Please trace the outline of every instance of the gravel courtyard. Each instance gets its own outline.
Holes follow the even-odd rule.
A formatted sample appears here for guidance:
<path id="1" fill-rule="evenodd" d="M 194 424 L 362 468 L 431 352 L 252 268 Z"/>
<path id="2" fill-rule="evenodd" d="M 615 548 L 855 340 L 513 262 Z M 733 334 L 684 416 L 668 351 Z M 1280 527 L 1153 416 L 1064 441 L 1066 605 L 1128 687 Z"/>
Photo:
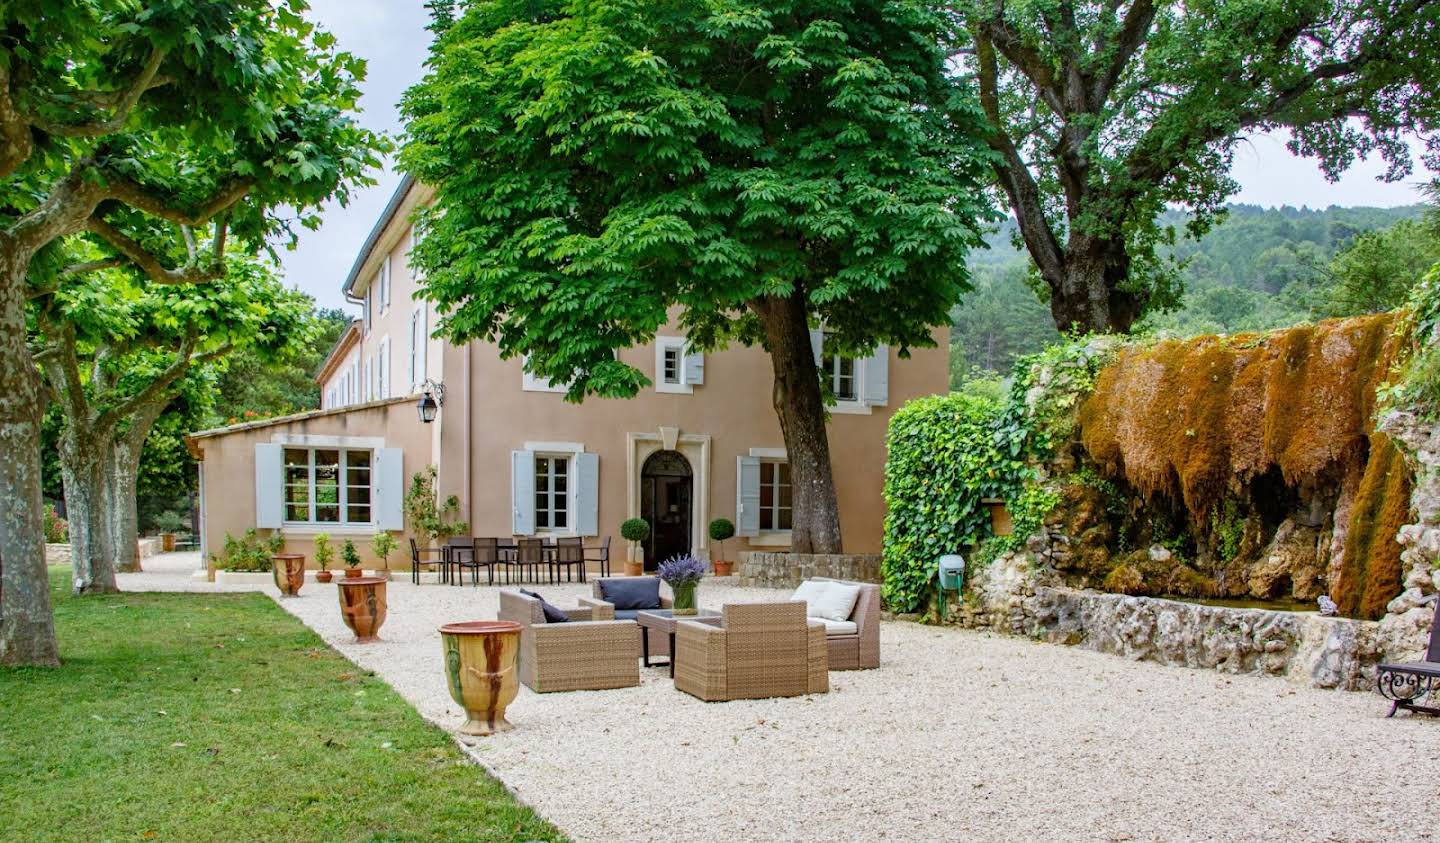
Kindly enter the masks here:
<path id="1" fill-rule="evenodd" d="M 516 730 L 485 739 L 466 739 L 472 755 L 576 841 L 1103 840 L 1437 840 L 1433 821 L 1440 779 L 1440 720 L 1403 715 L 1386 721 L 1387 704 L 1375 694 L 1319 691 L 1274 679 L 1181 669 L 1001 636 L 897 622 L 883 624 L 881 669 L 833 673 L 827 696 L 707 704 L 674 690 L 664 668 L 643 669 L 640 688 L 538 695 L 524 688 L 507 713 Z M 453 731 L 463 719 L 444 687 L 437 628 L 444 622 L 495 617 L 496 589 L 412 584 L 392 581 L 382 643 L 358 647 L 340 620 L 334 586 L 308 582 L 299 597 L 279 602 L 344 654 L 387 680 L 427 718 Z M 124 590 L 216 590 L 189 577 L 196 555 L 175 554 L 146 562 L 149 573 L 121 576 Z M 700 605 L 780 599 L 783 592 L 729 587 L 707 579 L 699 588 Z M 550 600 L 565 607 L 590 586 L 535 586 Z"/>

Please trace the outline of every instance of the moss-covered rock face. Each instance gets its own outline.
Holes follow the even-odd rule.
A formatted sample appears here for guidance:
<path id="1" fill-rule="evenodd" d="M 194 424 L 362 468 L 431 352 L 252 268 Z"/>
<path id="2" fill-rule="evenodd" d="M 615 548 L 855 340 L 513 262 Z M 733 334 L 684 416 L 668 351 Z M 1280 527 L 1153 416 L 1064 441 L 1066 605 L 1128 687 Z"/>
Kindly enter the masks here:
<path id="1" fill-rule="evenodd" d="M 1327 592 L 1348 616 L 1378 619 L 1402 588 L 1401 548 L 1394 538 L 1409 514 L 1411 473 L 1399 451 L 1375 426 L 1376 393 L 1406 342 L 1394 313 L 1307 325 L 1272 334 L 1197 338 L 1124 348 L 1098 375 L 1094 389 L 1079 408 L 1077 445 L 1068 457 L 1078 464 L 1093 466 L 1100 482 L 1080 482 L 1067 489 L 1051 524 L 1071 538 L 1070 554 L 1056 561 L 1056 573 L 1068 583 L 1133 594 L 1311 600 Z"/>

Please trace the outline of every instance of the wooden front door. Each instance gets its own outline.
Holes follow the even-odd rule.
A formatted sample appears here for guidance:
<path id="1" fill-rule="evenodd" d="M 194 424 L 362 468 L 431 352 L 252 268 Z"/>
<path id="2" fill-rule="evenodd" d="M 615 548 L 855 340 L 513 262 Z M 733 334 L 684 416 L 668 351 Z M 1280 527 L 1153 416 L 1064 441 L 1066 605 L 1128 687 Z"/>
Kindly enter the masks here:
<path id="1" fill-rule="evenodd" d="M 690 553 L 692 546 L 691 523 L 693 484 L 693 477 L 690 465 L 683 455 L 675 451 L 660 450 L 654 453 L 643 464 L 641 482 L 641 515 L 651 526 L 650 538 L 643 543 L 645 571 L 655 571 L 660 562 L 673 556 Z"/>

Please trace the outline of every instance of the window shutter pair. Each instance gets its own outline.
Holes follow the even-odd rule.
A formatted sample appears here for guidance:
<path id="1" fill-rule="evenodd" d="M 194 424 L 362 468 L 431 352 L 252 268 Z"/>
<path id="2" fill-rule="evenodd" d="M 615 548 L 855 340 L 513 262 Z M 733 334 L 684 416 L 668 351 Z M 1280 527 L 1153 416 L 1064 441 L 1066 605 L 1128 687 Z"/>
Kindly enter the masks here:
<path id="1" fill-rule="evenodd" d="M 736 531 L 738 536 L 747 537 L 757 536 L 760 531 L 760 458 L 741 454 L 737 458 Z"/>
<path id="2" fill-rule="evenodd" d="M 403 450 L 398 448 L 380 448 L 375 451 L 374 470 L 372 474 L 373 512 L 376 528 L 383 530 L 404 530 L 403 509 L 404 486 Z M 255 463 L 256 527 L 263 529 L 280 529 L 284 520 L 284 445 L 276 443 L 260 443 L 255 446 Z"/>
<path id="3" fill-rule="evenodd" d="M 577 535 L 584 536 L 598 535 L 598 455 L 590 451 L 574 454 L 574 493 L 572 499 L 574 507 L 570 520 Z M 512 505 L 512 533 L 516 535 L 533 535 L 535 531 L 535 452 L 531 450 L 514 450 L 511 457 Z"/>

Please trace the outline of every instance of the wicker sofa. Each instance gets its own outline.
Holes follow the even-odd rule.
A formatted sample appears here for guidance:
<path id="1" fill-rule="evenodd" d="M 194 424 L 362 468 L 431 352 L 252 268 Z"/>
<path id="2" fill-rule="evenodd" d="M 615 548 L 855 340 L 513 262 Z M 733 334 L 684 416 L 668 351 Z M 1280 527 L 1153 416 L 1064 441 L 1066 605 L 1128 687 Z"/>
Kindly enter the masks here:
<path id="1" fill-rule="evenodd" d="M 707 701 L 794 696 L 828 692 L 828 653 L 823 624 L 806 618 L 806 604 L 798 600 L 777 603 L 725 604 L 719 624 L 685 621 L 677 623 L 675 673 L 675 688 Z"/>
<path id="2" fill-rule="evenodd" d="M 853 632 L 844 624 L 827 623 L 826 639 L 829 651 L 829 670 L 875 669 L 880 665 L 879 623 L 881 607 L 880 585 L 817 577 L 812 577 L 811 581 L 839 583 L 858 587 L 860 592 L 847 622 L 855 627 Z"/>
<path id="3" fill-rule="evenodd" d="M 500 589 L 499 619 L 519 623 L 522 629 L 519 661 L 520 681 L 535 692 L 609 689 L 639 685 L 640 629 L 633 621 L 613 619 L 613 609 L 607 604 L 582 598 L 580 608 L 564 610 L 571 622 L 547 624 L 540 600 L 509 589 Z"/>
<path id="4" fill-rule="evenodd" d="M 604 600 L 604 584 L 612 582 L 631 581 L 642 579 L 639 577 L 603 577 L 592 580 L 592 599 L 580 601 L 586 605 L 601 605 L 610 607 L 616 619 L 633 619 L 637 610 L 618 609 Z M 668 635 L 650 635 L 649 640 L 649 654 L 653 657 L 667 657 L 671 654 Z M 661 594 L 659 600 L 661 608 L 669 608 L 673 605 L 671 598 Z M 650 580 L 659 585 L 659 577 L 648 576 L 643 579 Z"/>

